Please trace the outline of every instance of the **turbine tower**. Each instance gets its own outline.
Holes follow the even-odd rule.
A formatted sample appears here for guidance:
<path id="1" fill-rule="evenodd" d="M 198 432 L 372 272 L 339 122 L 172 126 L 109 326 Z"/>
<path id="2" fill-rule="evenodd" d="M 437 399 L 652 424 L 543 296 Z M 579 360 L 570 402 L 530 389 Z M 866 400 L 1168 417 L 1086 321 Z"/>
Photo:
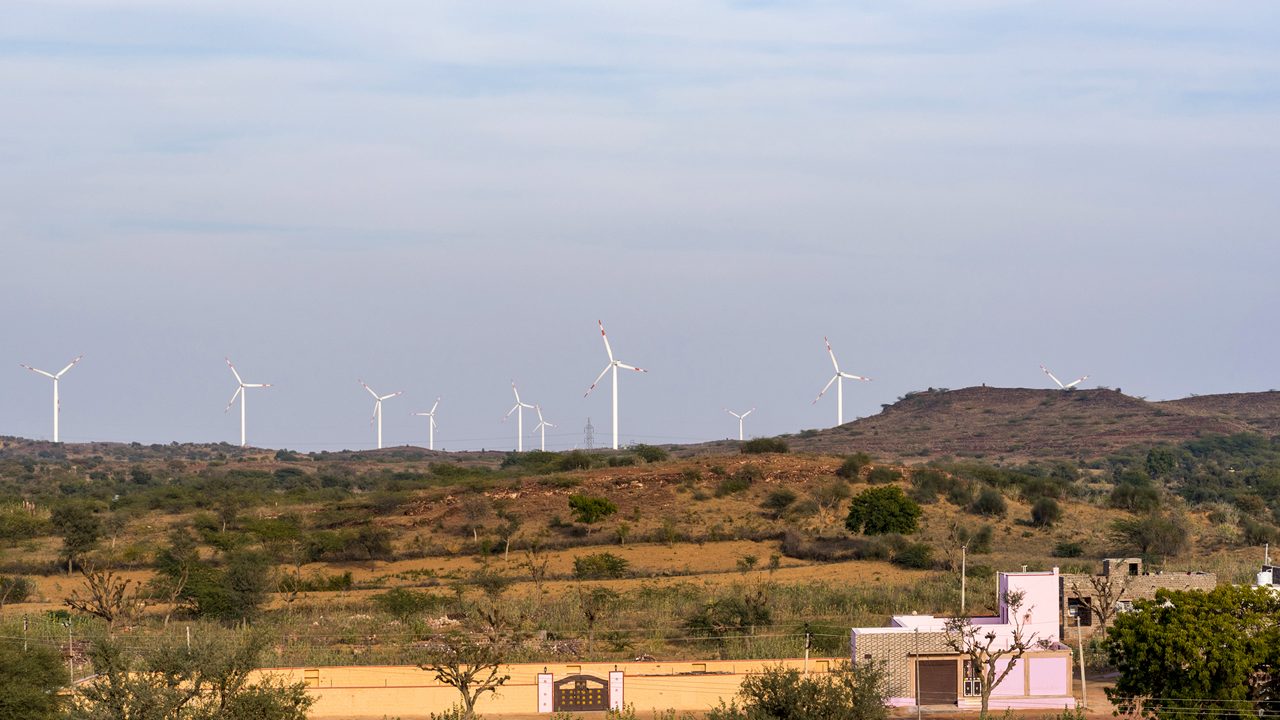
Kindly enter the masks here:
<path id="1" fill-rule="evenodd" d="M 232 363 L 229 358 L 225 358 L 227 364 L 234 376 L 239 386 L 224 410 L 224 413 L 228 412 L 237 399 L 240 398 L 241 431 L 240 444 L 241 448 L 246 447 L 246 407 L 247 393 L 244 391 L 248 388 L 264 388 L 271 387 L 271 384 L 257 384 L 245 383 Z"/>
<path id="2" fill-rule="evenodd" d="M 59 379 L 82 359 L 83 354 L 75 358 L 57 373 L 50 373 L 25 364 L 20 363 L 20 367 L 24 368 L 53 380 L 53 442 L 60 442 L 59 427 L 59 412 L 60 408 L 59 389 Z"/>
<path id="3" fill-rule="evenodd" d="M 1064 385 L 1049 369 L 1042 364 L 1040 366 L 1043 372 L 1058 385 L 1059 389 L 1066 390 L 1072 389 L 1090 377 L 1087 375 L 1083 376 L 1071 382 Z"/>
<path id="4" fill-rule="evenodd" d="M 438 396 L 429 412 L 424 412 L 412 413 L 416 416 L 425 416 L 429 418 L 429 450 L 434 450 L 434 432 L 437 428 L 435 416 L 436 410 L 440 401 Z"/>
<path id="5" fill-rule="evenodd" d="M 598 321 L 602 337 L 610 362 L 598 376 L 584 395 L 585 398 L 592 392 L 606 373 L 612 371 L 612 419 L 613 423 L 612 446 L 614 450 L 618 449 L 618 379 L 617 370 L 621 368 L 641 372 L 648 372 L 646 370 L 623 363 L 615 359 L 601 320 Z"/>
<path id="6" fill-rule="evenodd" d="M 739 420 L 739 439 L 740 441 L 744 440 L 744 421 L 745 417 L 751 414 L 757 408 L 753 408 L 743 413 L 739 414 L 732 411 L 725 407 L 726 412 Z"/>
<path id="7" fill-rule="evenodd" d="M 376 420 L 377 432 L 377 449 L 382 449 L 382 402 L 403 394 L 402 390 L 384 396 L 380 396 L 371 388 L 361 380 L 357 381 L 375 398 L 375 406 L 373 415 L 371 418 L 371 426 Z"/>
<path id="8" fill-rule="evenodd" d="M 547 422 L 544 418 L 541 411 L 540 404 L 533 406 L 538 416 L 538 423 L 532 432 L 540 433 L 540 450 L 545 451 L 545 429 L 549 427 L 553 428 L 557 425 Z"/>
<path id="9" fill-rule="evenodd" d="M 514 379 L 512 382 L 512 389 L 516 400 L 515 404 L 503 418 L 504 423 L 509 418 L 512 413 L 517 413 L 518 421 L 518 437 L 517 452 L 523 452 L 523 408 L 534 409 L 535 406 L 522 402 L 519 395 Z"/>
<path id="10" fill-rule="evenodd" d="M 816 404 L 834 382 L 837 387 L 837 425 L 843 425 L 843 380 L 847 379 L 863 381 L 870 381 L 870 378 L 846 373 L 841 371 L 828 339 L 824 336 L 824 341 L 835 370 L 835 374 L 811 404 Z"/>

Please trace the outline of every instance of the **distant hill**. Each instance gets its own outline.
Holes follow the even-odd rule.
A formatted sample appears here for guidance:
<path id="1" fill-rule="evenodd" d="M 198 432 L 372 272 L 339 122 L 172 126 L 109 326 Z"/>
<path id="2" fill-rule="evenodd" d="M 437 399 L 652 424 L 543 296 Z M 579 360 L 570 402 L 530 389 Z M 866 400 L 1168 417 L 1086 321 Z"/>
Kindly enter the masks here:
<path id="1" fill-rule="evenodd" d="M 997 458 L 1073 457 L 1094 458 L 1134 445 L 1164 442 L 1181 442 L 1204 435 L 1252 432 L 1271 436 L 1280 431 L 1280 391 L 1199 396 L 1172 401 L 1150 402 L 1107 389 L 1063 391 L 978 386 L 956 390 L 931 390 L 912 393 L 886 408 L 879 414 L 818 432 L 809 431 L 788 439 L 795 451 L 838 453 L 863 451 L 887 457 L 922 459 L 946 455 Z"/>

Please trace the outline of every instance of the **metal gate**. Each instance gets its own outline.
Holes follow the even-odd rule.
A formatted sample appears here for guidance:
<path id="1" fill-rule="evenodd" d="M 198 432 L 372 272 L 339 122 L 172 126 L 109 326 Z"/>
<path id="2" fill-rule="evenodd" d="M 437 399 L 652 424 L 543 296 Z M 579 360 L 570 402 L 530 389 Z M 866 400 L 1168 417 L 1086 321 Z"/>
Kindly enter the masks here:
<path id="1" fill-rule="evenodd" d="M 566 677 L 554 682 L 553 701 L 555 711 L 588 711 L 609 709 L 609 685 L 607 681 L 598 677 L 580 674 Z"/>

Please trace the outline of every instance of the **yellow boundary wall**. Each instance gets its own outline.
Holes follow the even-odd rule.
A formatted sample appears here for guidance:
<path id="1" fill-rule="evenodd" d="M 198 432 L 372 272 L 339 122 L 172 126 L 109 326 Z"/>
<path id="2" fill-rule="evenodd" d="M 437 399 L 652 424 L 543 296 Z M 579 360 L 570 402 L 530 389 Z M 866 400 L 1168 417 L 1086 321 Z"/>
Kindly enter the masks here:
<path id="1" fill-rule="evenodd" d="M 652 709 L 703 710 L 731 700 L 747 676 L 778 665 L 804 670 L 805 661 L 801 659 L 773 660 L 649 662 L 554 664 L 516 664 L 504 666 L 503 672 L 511 677 L 495 694 L 487 694 L 478 702 L 477 711 L 484 714 L 535 714 L 537 710 L 537 674 L 548 671 L 557 681 L 571 675 L 583 674 L 608 679 L 610 670 L 624 672 L 624 702 L 646 711 Z M 309 668 L 265 668 L 258 673 L 276 676 L 288 682 L 304 682 L 316 701 L 308 715 L 314 719 L 336 719 L 422 716 L 445 710 L 459 701 L 458 690 L 435 681 L 433 673 L 411 666 L 337 666 Z M 809 673 L 825 673 L 848 658 L 811 658 L 808 662 Z"/>

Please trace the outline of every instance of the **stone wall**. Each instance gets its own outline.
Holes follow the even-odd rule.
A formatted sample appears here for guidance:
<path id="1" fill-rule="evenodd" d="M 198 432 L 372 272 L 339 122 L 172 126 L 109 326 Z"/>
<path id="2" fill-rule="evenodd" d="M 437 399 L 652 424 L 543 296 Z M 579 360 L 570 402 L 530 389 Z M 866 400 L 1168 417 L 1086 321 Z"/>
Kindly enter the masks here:
<path id="1" fill-rule="evenodd" d="M 959 654 L 946 645 L 945 633 L 933 631 L 915 632 L 900 628 L 874 628 L 855 630 L 851 640 L 851 655 L 856 663 L 871 662 L 881 664 L 886 672 L 887 688 L 889 697 L 915 698 L 913 663 L 915 655 L 932 655 L 940 657 L 955 657 Z"/>
<path id="2" fill-rule="evenodd" d="M 1075 620 L 1068 612 L 1068 601 L 1074 599 L 1091 598 L 1096 594 L 1092 582 L 1094 578 L 1109 578 L 1118 590 L 1114 591 L 1116 601 L 1132 601 L 1153 598 L 1158 590 L 1163 589 L 1182 591 L 1194 590 L 1207 591 L 1214 589 L 1217 584 L 1216 574 L 1196 572 L 1164 572 L 1135 575 L 1111 575 L 1065 574 L 1061 576 L 1062 598 L 1061 614 L 1063 637 L 1068 641 L 1076 639 Z M 1085 639 L 1091 637 L 1101 626 L 1096 615 L 1091 624 L 1080 628 Z M 1114 610 L 1108 622 L 1116 616 Z"/>

